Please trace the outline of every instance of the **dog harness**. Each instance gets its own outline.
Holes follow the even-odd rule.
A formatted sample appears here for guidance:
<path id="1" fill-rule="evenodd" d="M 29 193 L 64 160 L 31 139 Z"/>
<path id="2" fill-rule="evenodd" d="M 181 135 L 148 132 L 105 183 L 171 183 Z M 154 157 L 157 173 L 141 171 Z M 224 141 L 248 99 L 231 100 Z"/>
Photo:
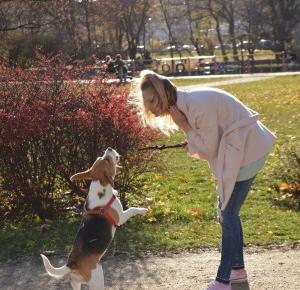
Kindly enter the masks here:
<path id="1" fill-rule="evenodd" d="M 113 217 L 110 215 L 108 211 L 112 204 L 116 198 L 117 197 L 113 194 L 111 198 L 107 204 L 103 207 L 99 207 L 92 209 L 86 209 L 84 213 L 85 217 L 86 216 L 92 215 L 91 216 L 95 215 L 99 215 L 105 217 L 112 225 L 117 226 L 117 224 Z"/>

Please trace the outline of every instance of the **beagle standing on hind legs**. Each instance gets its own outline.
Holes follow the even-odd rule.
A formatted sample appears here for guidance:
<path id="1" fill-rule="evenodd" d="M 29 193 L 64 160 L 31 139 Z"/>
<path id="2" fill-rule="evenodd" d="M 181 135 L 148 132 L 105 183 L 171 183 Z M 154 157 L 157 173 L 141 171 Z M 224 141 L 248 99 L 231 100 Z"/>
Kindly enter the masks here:
<path id="1" fill-rule="evenodd" d="M 106 251 L 114 236 L 116 227 L 122 225 L 131 217 L 137 215 L 146 215 L 147 208 L 137 208 L 133 207 L 124 211 L 120 200 L 116 197 L 117 191 L 113 189 L 117 163 L 119 160 L 119 154 L 114 150 L 108 147 L 103 156 L 98 158 L 94 163 L 91 168 L 86 171 L 75 174 L 71 178 L 72 181 L 85 179 L 92 180 L 90 185 L 85 207 L 83 220 L 76 237 L 66 265 L 59 268 L 53 267 L 47 257 L 41 254 L 45 268 L 49 275 L 58 279 L 63 277 L 69 274 L 71 284 L 74 290 L 81 290 L 81 284 L 87 284 L 91 290 L 104 290 L 104 279 L 102 267 L 99 262 Z"/>

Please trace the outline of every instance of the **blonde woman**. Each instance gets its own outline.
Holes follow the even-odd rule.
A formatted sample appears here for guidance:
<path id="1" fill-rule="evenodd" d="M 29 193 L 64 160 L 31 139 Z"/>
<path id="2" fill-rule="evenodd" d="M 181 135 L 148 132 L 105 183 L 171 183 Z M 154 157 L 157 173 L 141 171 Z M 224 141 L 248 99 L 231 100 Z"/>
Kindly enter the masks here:
<path id="1" fill-rule="evenodd" d="M 252 110 L 232 95 L 222 90 L 213 88 L 196 88 L 192 90 L 180 90 L 168 79 L 151 71 L 142 71 L 139 86 L 132 89 L 132 98 L 133 102 L 139 110 L 145 123 L 166 133 L 171 132 L 178 127 L 184 131 L 188 143 L 187 148 L 190 155 L 207 161 L 217 181 L 218 201 L 218 214 L 222 229 L 221 258 L 216 277 L 211 282 L 207 290 L 230 290 L 233 283 L 247 280 L 243 254 L 243 235 L 239 212 L 241 207 L 245 200 L 255 176 L 264 164 L 270 150 L 275 141 L 275 137 L 258 119 L 258 113 Z"/>

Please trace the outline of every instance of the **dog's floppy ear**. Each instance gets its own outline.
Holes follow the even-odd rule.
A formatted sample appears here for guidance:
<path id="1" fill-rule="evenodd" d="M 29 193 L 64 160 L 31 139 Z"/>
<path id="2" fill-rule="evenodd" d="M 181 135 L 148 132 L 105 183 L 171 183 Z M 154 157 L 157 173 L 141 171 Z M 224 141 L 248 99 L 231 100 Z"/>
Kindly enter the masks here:
<path id="1" fill-rule="evenodd" d="M 77 173 L 71 176 L 70 179 L 71 181 L 80 180 L 91 180 L 93 179 L 91 174 L 91 170 L 89 168 L 89 170 Z"/>
<path id="2" fill-rule="evenodd" d="M 92 172 L 93 170 L 101 160 L 102 159 L 98 158 L 97 159 L 94 163 L 91 168 L 85 171 L 80 172 L 73 175 L 70 178 L 71 181 L 80 180 L 93 180 L 97 179 L 93 174 Z"/>
<path id="3" fill-rule="evenodd" d="M 102 185 L 105 186 L 109 184 L 113 187 L 114 185 L 114 178 L 116 173 L 115 166 L 112 160 L 111 161 L 111 157 L 108 156 L 104 158 L 98 158 L 94 163 L 91 168 L 85 171 L 77 173 L 74 175 L 70 177 L 71 181 L 86 179 L 87 180 L 99 180 Z"/>

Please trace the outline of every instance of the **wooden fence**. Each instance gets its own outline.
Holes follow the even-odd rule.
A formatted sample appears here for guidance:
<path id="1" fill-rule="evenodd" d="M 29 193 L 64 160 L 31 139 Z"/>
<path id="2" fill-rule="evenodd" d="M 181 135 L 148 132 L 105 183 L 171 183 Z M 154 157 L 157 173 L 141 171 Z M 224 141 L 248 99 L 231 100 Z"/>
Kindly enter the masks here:
<path id="1" fill-rule="evenodd" d="M 270 55 L 265 57 L 262 55 L 258 56 L 254 55 L 246 55 L 241 59 L 237 61 L 221 61 L 215 56 L 203 56 L 183 57 L 155 59 L 154 58 L 151 63 L 146 67 L 152 69 L 158 73 L 166 75 L 201 75 L 224 74 L 251 73 L 273 72 L 290 71 L 295 71 L 300 70 L 300 62 L 290 60 L 284 53 L 279 53 L 277 54 L 273 54 L 271 58 Z"/>

